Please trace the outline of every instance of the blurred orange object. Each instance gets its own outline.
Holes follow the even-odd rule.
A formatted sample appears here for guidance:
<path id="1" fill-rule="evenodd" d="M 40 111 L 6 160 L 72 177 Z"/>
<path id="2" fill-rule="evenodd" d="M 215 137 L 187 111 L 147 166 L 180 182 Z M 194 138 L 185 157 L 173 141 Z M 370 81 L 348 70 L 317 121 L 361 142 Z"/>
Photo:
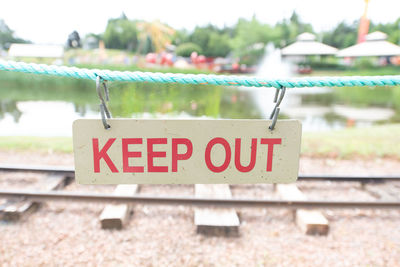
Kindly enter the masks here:
<path id="1" fill-rule="evenodd" d="M 349 128 L 351 128 L 355 126 L 355 120 L 353 119 L 347 119 L 346 123 L 346 127 Z"/>

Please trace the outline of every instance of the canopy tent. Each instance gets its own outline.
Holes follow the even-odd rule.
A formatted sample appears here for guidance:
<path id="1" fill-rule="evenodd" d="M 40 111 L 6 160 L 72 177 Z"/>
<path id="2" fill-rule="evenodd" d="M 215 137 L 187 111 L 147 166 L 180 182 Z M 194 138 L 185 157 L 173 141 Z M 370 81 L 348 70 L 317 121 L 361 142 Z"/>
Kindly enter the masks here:
<path id="1" fill-rule="evenodd" d="M 394 44 L 387 41 L 386 42 L 387 36 L 385 33 L 377 31 L 369 34 L 366 37 L 366 41 L 349 47 L 339 51 L 337 54 L 338 57 L 353 57 L 374 56 L 393 56 L 400 55 L 400 46 Z"/>
<path id="2" fill-rule="evenodd" d="M 296 42 L 282 49 L 281 52 L 282 56 L 296 56 L 319 55 L 334 55 L 337 53 L 337 49 L 331 46 L 315 41 L 316 38 L 314 34 L 308 33 L 307 32 L 299 35 Z"/>

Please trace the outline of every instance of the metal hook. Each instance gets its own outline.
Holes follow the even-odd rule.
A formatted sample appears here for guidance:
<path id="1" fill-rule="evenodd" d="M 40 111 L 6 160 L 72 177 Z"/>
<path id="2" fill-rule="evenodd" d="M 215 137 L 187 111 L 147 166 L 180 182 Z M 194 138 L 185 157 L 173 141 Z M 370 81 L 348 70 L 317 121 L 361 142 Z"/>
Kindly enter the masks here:
<path id="1" fill-rule="evenodd" d="M 281 89 L 276 89 L 274 100 L 274 104 L 275 102 L 276 104 L 271 114 L 269 119 L 273 121 L 269 127 L 270 131 L 274 130 L 277 120 L 280 111 L 280 107 L 279 107 L 284 97 L 286 91 L 286 87 L 283 87 L 282 85 Z"/>
<path id="2" fill-rule="evenodd" d="M 104 80 L 103 82 L 103 86 L 106 99 L 106 101 L 109 101 L 109 91 L 107 85 L 107 84 Z"/>
<path id="3" fill-rule="evenodd" d="M 96 81 L 96 90 L 100 100 L 100 112 L 103 124 L 105 129 L 109 129 L 111 126 L 107 123 L 106 118 L 110 119 L 111 118 L 111 114 L 107 107 L 106 102 L 107 101 L 109 101 L 109 94 L 107 86 L 105 80 L 104 80 L 99 76 L 97 76 Z M 100 89 L 100 83 L 102 83 L 104 90 L 104 94 L 106 98 L 106 101 L 105 101 Z"/>

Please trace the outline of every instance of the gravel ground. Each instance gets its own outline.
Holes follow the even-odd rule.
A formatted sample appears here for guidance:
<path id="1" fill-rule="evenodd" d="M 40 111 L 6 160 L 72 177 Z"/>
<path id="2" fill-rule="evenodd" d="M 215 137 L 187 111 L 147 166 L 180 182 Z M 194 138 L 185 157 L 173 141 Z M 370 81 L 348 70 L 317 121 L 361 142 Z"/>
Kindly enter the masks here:
<path id="1" fill-rule="evenodd" d="M 330 222 L 330 233 L 326 236 L 308 236 L 302 233 L 293 222 L 292 211 L 285 209 L 239 209 L 241 224 L 239 237 L 208 237 L 196 234 L 196 229 L 193 222 L 193 209 L 189 207 L 152 206 L 136 205 L 131 219 L 123 230 L 101 230 L 98 218 L 105 204 L 62 202 L 48 202 L 38 211 L 17 222 L 0 222 L 0 266 L 184 266 L 381 266 L 400 266 L 400 211 L 388 210 L 333 209 L 321 210 Z M 400 174 L 400 162 L 392 160 L 373 160 L 369 161 L 355 160 L 329 160 L 302 158 L 300 172 L 310 174 L 324 173 L 335 174 Z M 318 182 L 299 182 L 298 186 L 310 199 L 377 200 L 376 196 L 362 188 L 358 183 Z M 38 157 L 28 153 L 12 153 L 0 152 L 0 162 L 19 164 L 73 165 L 72 155 L 43 154 Z M 235 185 L 231 187 L 234 197 L 277 198 L 271 185 Z M 39 177 L 37 174 L 20 174 L 0 173 L 0 188 L 19 188 L 32 186 Z M 186 185 L 168 186 L 148 186 L 141 186 L 141 194 L 170 195 L 193 196 L 193 186 Z M 109 193 L 113 191 L 113 186 L 84 186 L 73 183 L 64 189 L 72 191 Z M 400 185 L 395 183 L 387 183 L 375 187 L 388 192 L 397 199 L 400 194 Z"/>

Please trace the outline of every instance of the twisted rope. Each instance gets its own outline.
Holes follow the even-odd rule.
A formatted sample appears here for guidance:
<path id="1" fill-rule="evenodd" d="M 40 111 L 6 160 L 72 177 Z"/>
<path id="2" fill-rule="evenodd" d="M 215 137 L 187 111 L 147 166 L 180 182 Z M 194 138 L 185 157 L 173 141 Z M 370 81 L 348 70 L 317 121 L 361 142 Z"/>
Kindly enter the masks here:
<path id="1" fill-rule="evenodd" d="M 235 86 L 262 87 L 272 87 L 279 88 L 284 87 L 288 88 L 301 87 L 321 87 L 325 86 L 329 87 L 358 86 L 379 86 L 390 85 L 388 86 L 400 85 L 400 75 L 390 76 L 355 76 L 333 77 L 312 77 L 281 79 L 268 79 L 256 77 L 216 75 L 194 74 L 183 74 L 163 73 L 118 71 L 102 70 L 50 65 L 9 61 L 0 60 L 0 70 L 38 74 L 44 74 L 77 78 L 95 80 L 99 76 L 108 81 L 150 82 L 157 83 L 201 84 Z"/>

